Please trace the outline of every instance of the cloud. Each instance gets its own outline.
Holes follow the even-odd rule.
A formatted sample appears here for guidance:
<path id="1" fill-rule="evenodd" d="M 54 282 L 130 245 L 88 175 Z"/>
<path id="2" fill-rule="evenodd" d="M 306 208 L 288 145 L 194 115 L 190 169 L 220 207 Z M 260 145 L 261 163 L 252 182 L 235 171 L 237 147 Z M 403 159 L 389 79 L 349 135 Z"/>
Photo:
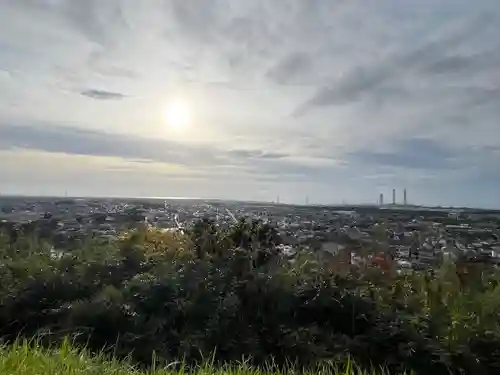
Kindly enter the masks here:
<path id="1" fill-rule="evenodd" d="M 413 169 L 421 169 L 434 170 L 447 169 L 456 167 L 455 161 L 458 151 L 435 140 L 423 138 L 415 138 L 411 139 L 405 139 L 392 145 L 388 145 L 389 151 L 360 151 L 352 154 L 350 158 L 364 163 Z"/>
<path id="2" fill-rule="evenodd" d="M 485 69 L 489 70 L 495 68 L 500 60 L 500 53 L 496 50 L 475 53 L 468 55 L 457 55 L 459 54 L 444 56 L 439 60 L 432 63 L 422 68 L 426 73 L 439 75 L 442 74 L 461 74 L 473 71 L 485 70 Z"/>
<path id="3" fill-rule="evenodd" d="M 348 69 L 336 80 L 329 85 L 321 88 L 309 99 L 296 108 L 292 114 L 296 116 L 302 116 L 315 107 L 346 104 L 363 100 L 367 95 L 375 96 L 389 92 L 390 95 L 394 89 L 394 84 L 398 85 L 401 92 L 406 91 L 410 93 L 416 88 L 403 85 L 410 79 L 417 84 L 417 79 L 430 80 L 433 75 L 446 73 L 453 74 L 471 72 L 475 74 L 495 69 L 500 59 L 498 51 L 498 43 L 483 50 L 483 44 L 475 48 L 473 44 L 476 37 L 490 31 L 489 26 L 498 19 L 499 13 L 496 18 L 485 18 L 483 14 L 475 17 L 471 17 L 471 21 L 459 28 L 454 27 L 449 30 L 441 30 L 429 40 L 424 40 L 423 44 L 410 48 L 405 47 L 378 60 L 364 64 L 360 64 Z M 477 49 L 461 55 L 455 51 L 463 47 Z"/>
<path id="4" fill-rule="evenodd" d="M 282 159 L 290 156 L 289 154 L 283 153 L 274 152 L 270 152 L 259 150 L 232 150 L 228 153 L 233 156 L 254 159 Z"/>
<path id="5" fill-rule="evenodd" d="M 125 95 L 120 93 L 94 89 L 89 89 L 91 90 L 85 90 L 81 92 L 81 95 L 92 98 L 92 99 L 101 100 L 120 100 L 126 97 Z"/>
<path id="6" fill-rule="evenodd" d="M 43 127 L 35 125 L 0 125 L 0 149 L 8 149 L 19 148 L 78 155 L 116 157 L 132 160 L 139 159 L 160 162 L 170 162 L 189 166 L 212 165 L 221 159 L 208 148 L 198 147 L 191 147 L 171 141 L 148 138 L 141 138 L 123 134 L 113 134 L 100 131 L 94 131 L 74 128 L 49 125 L 45 124 Z"/>
<path id="7" fill-rule="evenodd" d="M 116 158 L 143 165 L 154 163 L 163 163 L 180 166 L 187 168 L 194 174 L 204 174 L 209 173 L 214 176 L 228 172 L 228 176 L 239 176 L 250 173 L 257 179 L 279 178 L 288 180 L 295 177 L 309 178 L 308 174 L 315 171 L 319 175 L 328 169 L 334 168 L 334 165 L 326 165 L 320 161 L 310 160 L 295 157 L 289 154 L 255 149 L 247 150 L 241 149 L 225 150 L 211 146 L 195 145 L 188 145 L 172 141 L 147 138 L 65 127 L 46 124 L 42 127 L 34 125 L 8 125 L 2 124 L 0 128 L 0 150 L 33 150 L 59 154 Z"/>
<path id="8" fill-rule="evenodd" d="M 416 5 L 387 0 L 375 2 L 287 0 L 283 2 L 231 0 L 217 0 L 200 4 L 197 0 L 145 2 L 120 0 L 75 2 L 69 0 L 45 1 L 21 0 L 4 3 L 0 19 L 4 31 L 0 38 L 0 148 L 9 153 L 33 151 L 77 156 L 89 161 L 97 157 L 121 159 L 134 165 L 134 179 L 142 173 L 153 179 L 153 170 L 168 179 L 172 171 L 157 168 L 157 164 L 179 165 L 189 170 L 192 178 L 210 173 L 220 181 L 213 185 L 231 196 L 229 187 L 244 179 L 249 188 L 237 187 L 238 192 L 267 191 L 273 199 L 279 186 L 295 197 L 303 197 L 306 190 L 325 201 L 335 201 L 332 194 L 355 200 L 378 196 L 378 190 L 391 183 L 421 190 L 421 196 L 440 197 L 439 186 L 430 187 L 429 177 L 438 185 L 476 180 L 479 190 L 488 170 L 497 168 L 499 139 L 500 57 L 500 10 L 495 1 L 423 0 Z M 194 121 L 186 132 L 173 135 L 161 118 L 168 101 L 181 98 L 189 104 Z M 181 186 L 195 195 L 197 187 Z M 115 173 L 129 166 L 118 165 Z M 84 174 L 91 173 L 79 162 Z"/>
<path id="9" fill-rule="evenodd" d="M 114 44 L 114 36 L 124 32 L 129 28 L 121 2 L 111 1 L 103 4 L 95 0 L 90 0 L 83 2 L 64 1 L 60 2 L 52 2 L 52 5 L 48 5 L 50 11 L 58 13 L 78 32 L 83 34 L 87 38 L 92 41 L 101 45 L 109 46 Z"/>
<path id="10" fill-rule="evenodd" d="M 272 67 L 266 74 L 267 77 L 279 84 L 293 83 L 293 82 L 298 79 L 300 83 L 300 77 L 307 73 L 313 66 L 309 55 L 305 53 L 297 52 L 289 55 Z"/>

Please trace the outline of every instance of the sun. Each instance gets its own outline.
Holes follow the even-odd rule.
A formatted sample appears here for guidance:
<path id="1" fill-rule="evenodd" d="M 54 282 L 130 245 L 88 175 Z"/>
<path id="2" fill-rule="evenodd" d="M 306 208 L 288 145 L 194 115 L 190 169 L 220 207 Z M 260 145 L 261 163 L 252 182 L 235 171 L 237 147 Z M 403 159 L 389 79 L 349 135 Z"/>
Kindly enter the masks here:
<path id="1" fill-rule="evenodd" d="M 171 129 L 176 131 L 180 131 L 186 129 L 190 125 L 191 119 L 191 111 L 188 105 L 184 101 L 180 100 L 175 100 L 168 104 L 164 111 L 163 115 L 165 124 Z"/>

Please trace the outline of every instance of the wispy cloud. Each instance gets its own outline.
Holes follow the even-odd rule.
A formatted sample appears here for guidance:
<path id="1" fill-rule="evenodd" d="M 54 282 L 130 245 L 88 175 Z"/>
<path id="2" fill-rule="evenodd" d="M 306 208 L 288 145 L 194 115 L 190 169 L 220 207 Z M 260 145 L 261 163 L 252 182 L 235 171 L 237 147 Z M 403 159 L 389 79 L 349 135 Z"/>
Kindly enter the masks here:
<path id="1" fill-rule="evenodd" d="M 270 69 L 266 74 L 269 78 L 279 84 L 287 84 L 300 83 L 300 79 L 307 75 L 309 70 L 313 69 L 313 64 L 309 55 L 305 53 L 297 52 L 287 56 Z"/>
<path id="2" fill-rule="evenodd" d="M 221 161 L 221 156 L 207 147 L 198 147 L 183 145 L 172 141 L 149 138 L 141 138 L 124 134 L 113 134 L 100 131 L 83 130 L 70 127 L 53 126 L 45 124 L 44 126 L 30 125 L 20 125 L 12 126 L 6 125 L 0 126 L 0 149 L 24 148 L 49 152 L 93 156 L 102 156 L 117 157 L 130 160 L 140 159 L 161 162 L 169 162 L 192 166 L 213 165 Z"/>
<path id="3" fill-rule="evenodd" d="M 399 91 L 415 92 L 415 86 L 405 86 L 406 81 L 414 79 L 416 84 L 418 79 L 429 80 L 436 74 L 453 74 L 470 72 L 475 73 L 479 72 L 484 74 L 486 69 L 492 71 L 500 60 L 500 54 L 496 47 L 490 47 L 485 51 L 481 50 L 463 55 L 457 55 L 456 49 L 465 46 L 469 47 L 467 43 L 479 32 L 488 28 L 488 23 L 482 24 L 484 18 L 480 17 L 469 24 L 464 28 L 442 36 L 438 34 L 438 40 L 424 41 L 423 45 L 404 51 L 399 51 L 377 62 L 355 66 L 346 72 L 337 80 L 322 88 L 294 111 L 294 116 L 299 116 L 316 107 L 335 105 L 340 105 L 363 100 L 368 96 L 375 96 L 386 93 L 390 94 L 395 85 L 399 86 Z"/>
<path id="4" fill-rule="evenodd" d="M 100 100 L 120 100 L 126 97 L 124 94 L 102 90 L 91 89 L 89 90 L 85 90 L 81 91 L 81 95 L 89 97 L 93 99 Z"/>
<path id="5" fill-rule="evenodd" d="M 182 186 L 192 193 L 209 185 L 205 173 L 210 170 L 219 182 L 209 186 L 229 197 L 238 179 L 249 189 L 235 188 L 243 195 L 258 191 L 272 199 L 282 180 L 293 197 L 301 197 L 313 188 L 319 201 L 334 201 L 336 193 L 347 199 L 368 200 L 389 184 L 406 186 L 432 201 L 442 197 L 439 186 L 460 182 L 464 186 L 477 180 L 477 189 L 488 186 L 486 174 L 499 160 L 500 132 L 499 126 L 500 62 L 500 8 L 495 0 L 464 0 L 420 1 L 418 5 L 387 0 L 371 2 L 287 0 L 283 2 L 230 0 L 200 1 L 161 0 L 152 2 L 118 0 L 58 1 L 5 1 L 0 16 L 0 148 L 10 154 L 31 151 L 91 158 L 119 158 L 124 163 L 134 163 L 135 178 L 142 172 L 151 178 L 151 163 L 180 165 L 190 170 L 191 177 L 204 176 L 194 187 Z M 183 133 L 173 134 L 162 119 L 166 101 L 182 97 L 192 108 L 194 123 Z M 453 199 L 469 199 L 462 189 Z M 172 170 L 161 170 L 166 177 Z M 103 185 L 96 184 L 96 193 Z"/>
<path id="6" fill-rule="evenodd" d="M 408 168 L 409 169 L 440 170 L 461 167 L 456 163 L 459 157 L 463 161 L 463 150 L 456 150 L 443 144 L 437 140 L 421 138 L 412 138 L 402 140 L 392 145 L 388 145 L 388 151 L 360 151 L 352 154 L 351 158 L 367 164 Z"/>
<path id="7" fill-rule="evenodd" d="M 324 163 L 313 160 L 308 161 L 289 154 L 253 149 L 236 149 L 226 150 L 206 145 L 189 145 L 169 140 L 140 137 L 123 134 L 113 134 L 100 131 L 94 131 L 44 124 L 44 126 L 30 125 L 0 125 L 0 150 L 11 150 L 28 149 L 51 153 L 96 157 L 105 157 L 118 158 L 135 163 L 164 163 L 186 167 L 194 174 L 204 170 L 209 171 L 214 175 L 223 170 L 231 170 L 234 177 L 247 173 L 259 174 L 263 178 L 267 179 L 271 176 L 277 176 L 284 179 L 300 174 L 306 179 L 309 172 L 316 170 L 320 174 L 325 168 Z"/>

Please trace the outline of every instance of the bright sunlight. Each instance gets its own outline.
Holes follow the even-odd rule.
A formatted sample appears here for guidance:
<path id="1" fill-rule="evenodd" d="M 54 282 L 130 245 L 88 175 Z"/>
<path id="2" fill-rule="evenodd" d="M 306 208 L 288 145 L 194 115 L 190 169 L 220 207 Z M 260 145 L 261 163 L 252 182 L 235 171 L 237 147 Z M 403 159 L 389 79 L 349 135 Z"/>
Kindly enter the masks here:
<path id="1" fill-rule="evenodd" d="M 182 131 L 186 129 L 190 125 L 191 119 L 191 111 L 188 105 L 183 101 L 179 100 L 175 100 L 168 104 L 164 112 L 164 120 L 169 129 L 177 131 Z"/>

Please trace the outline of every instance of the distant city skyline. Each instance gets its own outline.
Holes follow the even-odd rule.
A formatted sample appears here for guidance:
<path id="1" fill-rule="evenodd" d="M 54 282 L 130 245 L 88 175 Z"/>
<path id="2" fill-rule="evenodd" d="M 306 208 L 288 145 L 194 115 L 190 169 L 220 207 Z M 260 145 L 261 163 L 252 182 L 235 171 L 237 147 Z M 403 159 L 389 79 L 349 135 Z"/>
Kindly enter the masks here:
<path id="1" fill-rule="evenodd" d="M 244 0 L 196 1 L 48 0 L 40 1 L 2 1 L 0 16 L 0 194 L 36 195 L 83 196 L 181 196 L 261 201 L 274 201 L 303 204 L 308 196 L 310 203 L 377 202 L 382 191 L 388 204 L 394 187 L 403 201 L 403 189 L 407 187 L 410 203 L 447 206 L 500 207 L 500 125 L 500 38 L 500 8 L 497 0 L 424 0 L 404 4 L 393 0 L 370 2 L 288 0 L 284 1 Z"/>
<path id="2" fill-rule="evenodd" d="M 160 200 L 192 200 L 209 201 L 262 203 L 291 205 L 302 206 L 300 205 L 321 206 L 383 206 L 386 208 L 394 206 L 388 203 L 380 204 L 380 197 L 376 202 L 372 201 L 348 201 L 312 202 L 307 201 L 303 202 L 272 200 L 259 199 L 255 200 L 247 199 L 232 199 L 216 197 L 193 197 L 171 196 L 138 196 L 116 195 L 55 195 L 47 194 L 43 195 L 21 194 L 0 194 L 0 201 L 2 197 L 7 199 L 12 198 L 23 198 L 27 199 L 38 198 L 43 199 L 47 198 L 74 199 L 124 199 L 139 200 L 143 199 Z M 448 208 L 492 209 L 496 210 L 500 208 L 488 206 L 449 205 L 443 204 L 428 204 L 424 202 L 412 203 L 396 202 L 395 207 L 399 208 L 405 206 L 409 208 L 413 207 Z"/>

